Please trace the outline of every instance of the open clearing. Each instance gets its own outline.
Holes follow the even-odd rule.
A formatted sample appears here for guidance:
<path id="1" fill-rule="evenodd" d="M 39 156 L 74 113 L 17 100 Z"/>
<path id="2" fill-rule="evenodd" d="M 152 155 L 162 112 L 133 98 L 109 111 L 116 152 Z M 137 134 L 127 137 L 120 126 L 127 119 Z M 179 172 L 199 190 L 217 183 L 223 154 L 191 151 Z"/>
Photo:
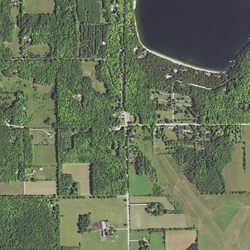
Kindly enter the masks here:
<path id="1" fill-rule="evenodd" d="M 25 183 L 25 194 L 28 195 L 51 195 L 56 194 L 56 181 L 38 181 L 34 182 L 30 181 Z"/>
<path id="2" fill-rule="evenodd" d="M 102 93 L 105 93 L 106 91 L 106 89 L 103 82 L 99 82 L 96 77 L 96 75 L 95 66 L 99 64 L 98 63 L 92 62 L 84 62 L 82 63 L 83 69 L 83 75 L 91 77 L 92 81 L 93 81 L 92 83 L 95 89 L 96 90 Z"/>
<path id="3" fill-rule="evenodd" d="M 78 224 L 78 217 L 60 217 L 60 222 L 61 234 L 60 232 L 61 244 L 63 246 L 78 246 L 80 241 L 81 241 L 81 234 L 77 233 L 78 229 L 77 222 Z"/>
<path id="4" fill-rule="evenodd" d="M 37 55 L 39 54 L 41 58 L 42 57 L 46 54 L 44 53 L 49 53 L 50 51 L 50 47 L 46 44 L 42 45 L 32 45 L 27 47 L 26 50 L 25 54 L 34 53 L 32 54 Z"/>
<path id="5" fill-rule="evenodd" d="M 166 197 L 130 197 L 130 203 L 144 203 L 157 202 L 162 203 L 165 207 L 165 208 L 169 210 L 173 210 L 175 209 L 171 203 L 170 203 Z"/>
<path id="6" fill-rule="evenodd" d="M 55 146 L 53 145 L 49 145 L 47 146 L 34 146 L 34 164 L 39 166 L 44 165 L 56 165 L 57 163 L 56 164 L 55 150 Z"/>
<path id="7" fill-rule="evenodd" d="M 54 144 L 55 142 L 55 130 L 50 128 L 45 128 L 45 130 L 53 135 L 54 136 L 50 137 L 44 131 L 40 130 L 30 130 L 30 134 L 31 134 L 33 140 L 33 144 L 36 145 L 43 145 Z"/>
<path id="8" fill-rule="evenodd" d="M 38 168 L 31 168 L 27 169 L 27 173 L 32 173 L 32 170 L 36 170 L 36 172 L 31 177 L 32 179 L 32 177 L 36 179 L 45 180 L 55 180 L 53 181 L 57 180 L 56 175 L 56 166 L 52 167 L 43 167 L 43 170 L 39 170 Z"/>
<path id="9" fill-rule="evenodd" d="M 117 228 L 127 228 L 123 225 L 126 223 L 126 203 L 123 199 L 119 198 L 105 198 L 101 199 L 95 198 L 88 198 L 84 199 L 62 199 L 60 202 L 60 209 L 62 217 L 78 217 L 79 214 L 83 214 L 91 212 L 91 221 L 96 221 L 107 220 Z"/>
<path id="10" fill-rule="evenodd" d="M 23 195 L 24 193 L 24 183 L 22 182 L 17 181 L 17 182 L 12 181 L 11 183 L 0 182 L 0 195 Z"/>
<path id="11" fill-rule="evenodd" d="M 130 242 L 130 250 L 138 250 L 139 248 L 139 242 L 137 241 L 133 241 L 135 242 Z"/>
<path id="12" fill-rule="evenodd" d="M 165 250 L 164 247 L 164 234 L 161 232 L 155 232 L 150 235 L 150 249 L 153 250 Z"/>
<path id="13" fill-rule="evenodd" d="M 147 231 L 137 231 L 131 230 L 130 233 L 130 239 L 133 240 L 142 240 L 143 237 L 147 237 L 145 238 L 149 239 L 149 232 Z"/>
<path id="14" fill-rule="evenodd" d="M 97 232 L 85 233 L 81 235 L 81 250 L 92 250 L 90 249 L 96 250 L 100 249 L 101 250 L 126 250 L 128 249 L 127 242 L 127 231 L 117 231 L 118 234 L 117 235 L 114 240 L 113 238 L 112 240 L 112 236 L 106 237 L 106 241 L 101 242 L 100 239 L 100 232 Z"/>
<path id="15" fill-rule="evenodd" d="M 80 184 L 80 194 L 81 196 L 90 195 L 90 191 L 89 176 L 90 175 L 89 170 L 89 164 L 81 163 L 79 164 L 63 164 L 63 166 L 62 168 L 64 173 L 72 174 L 74 181 L 78 181 Z"/>
<path id="16" fill-rule="evenodd" d="M 130 207 L 131 217 L 131 228 L 133 229 L 137 229 L 158 228 L 183 228 L 187 227 L 185 215 L 183 214 L 165 214 L 162 216 L 155 216 L 145 212 L 145 206 L 132 206 Z"/>
<path id="17" fill-rule="evenodd" d="M 238 202 L 230 201 L 228 202 L 213 212 L 213 217 L 214 219 L 222 230 L 223 231 L 225 231 L 228 226 L 235 216 L 241 207 L 241 206 Z"/>
<path id="18" fill-rule="evenodd" d="M 145 195 L 152 194 L 152 188 L 150 183 L 147 177 L 145 176 L 139 176 L 135 174 L 130 174 L 129 179 L 129 184 L 130 194 L 131 196 L 136 195 Z"/>
<path id="19" fill-rule="evenodd" d="M 224 177 L 225 176 L 226 187 L 228 191 L 250 191 L 250 170 L 245 172 L 243 168 L 243 145 L 238 144 L 233 152 L 233 162 L 227 166 L 226 165 Z M 250 151 L 248 147 L 248 156 Z"/>
<path id="20" fill-rule="evenodd" d="M 55 4 L 53 0 L 41 0 L 43 1 L 37 0 L 25 0 L 24 4 L 25 6 L 24 12 L 27 13 L 33 14 L 44 13 L 51 13 L 52 15 L 54 8 Z"/>
<path id="21" fill-rule="evenodd" d="M 195 241 L 197 236 L 196 235 L 196 231 L 167 231 L 166 234 L 166 240 L 165 238 L 166 246 L 166 250 L 185 250 L 191 245 L 196 242 Z"/>

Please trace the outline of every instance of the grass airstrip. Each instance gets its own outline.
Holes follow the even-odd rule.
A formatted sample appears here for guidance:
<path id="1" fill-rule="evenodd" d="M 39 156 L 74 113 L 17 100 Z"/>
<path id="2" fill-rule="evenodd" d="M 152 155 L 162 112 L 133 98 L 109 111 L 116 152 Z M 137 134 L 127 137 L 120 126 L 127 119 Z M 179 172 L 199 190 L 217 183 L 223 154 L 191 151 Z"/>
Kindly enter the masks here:
<path id="1" fill-rule="evenodd" d="M 73 163 L 71 164 L 63 164 L 62 171 L 63 169 L 63 173 L 73 174 L 72 175 L 74 181 L 78 181 L 80 184 L 80 191 L 79 195 L 81 196 L 85 196 L 90 195 L 90 191 L 89 174 L 90 176 L 89 169 L 89 164 L 83 163 L 77 164 L 73 164 Z"/>
<path id="2" fill-rule="evenodd" d="M 62 199 L 59 203 L 61 214 L 61 242 L 62 246 L 78 246 L 80 239 L 80 235 L 81 234 L 77 233 L 78 229 L 77 225 L 78 221 L 78 216 L 81 214 L 85 214 L 91 211 L 91 222 L 98 222 L 102 220 L 107 220 L 116 228 L 126 228 L 126 202 L 121 198 L 105 198 L 101 199 L 93 198 L 87 198 L 85 199 Z M 91 234 L 90 238 L 91 237 L 96 237 Z M 124 231 L 126 234 L 127 232 L 125 229 Z M 98 235 L 100 238 L 100 232 Z M 107 242 L 101 242 L 105 244 Z M 86 234 L 86 236 L 90 234 Z M 96 248 L 89 248 L 94 249 Z M 86 248 L 84 249 L 90 249 Z"/>

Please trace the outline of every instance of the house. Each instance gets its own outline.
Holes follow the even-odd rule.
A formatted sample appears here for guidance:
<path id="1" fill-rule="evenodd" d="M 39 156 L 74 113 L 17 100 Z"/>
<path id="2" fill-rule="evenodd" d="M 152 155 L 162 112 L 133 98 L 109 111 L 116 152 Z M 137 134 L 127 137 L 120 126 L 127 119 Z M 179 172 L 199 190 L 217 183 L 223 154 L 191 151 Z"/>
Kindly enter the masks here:
<path id="1" fill-rule="evenodd" d="M 107 227 L 107 225 L 105 221 L 100 221 L 100 224 L 101 230 L 105 230 Z"/>
<path id="2" fill-rule="evenodd" d="M 17 70 L 13 70 L 11 71 L 13 74 L 19 72 Z"/>
<path id="3" fill-rule="evenodd" d="M 42 166 L 40 169 L 39 167 L 39 170 L 43 170 Z"/>

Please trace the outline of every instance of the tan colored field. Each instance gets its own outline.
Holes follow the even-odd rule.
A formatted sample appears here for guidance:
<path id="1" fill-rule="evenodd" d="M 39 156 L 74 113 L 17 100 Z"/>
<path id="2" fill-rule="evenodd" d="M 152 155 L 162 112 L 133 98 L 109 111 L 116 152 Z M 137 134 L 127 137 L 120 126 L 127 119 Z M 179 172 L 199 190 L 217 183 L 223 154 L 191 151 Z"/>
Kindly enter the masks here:
<path id="1" fill-rule="evenodd" d="M 243 145 L 238 144 L 233 152 L 233 162 L 226 167 L 225 170 L 225 175 L 226 187 L 228 191 L 250 191 L 250 170 L 245 172 L 243 168 L 243 148 L 242 150 Z M 249 157 L 250 155 L 250 146 L 247 150 L 248 154 Z"/>
<path id="2" fill-rule="evenodd" d="M 28 195 L 51 195 L 56 194 L 56 181 L 39 181 L 35 182 L 29 181 L 30 182 L 25 182 L 25 194 Z"/>
<path id="3" fill-rule="evenodd" d="M 35 14 L 42 13 L 53 13 L 54 8 L 55 4 L 53 0 L 41 0 L 43 1 L 37 0 L 25 0 L 24 4 L 25 6 L 25 13 Z"/>
<path id="4" fill-rule="evenodd" d="M 60 232 L 61 244 L 63 246 L 78 246 L 80 241 L 81 241 L 81 234 L 77 233 L 78 229 L 77 222 L 78 224 L 78 218 L 77 216 L 75 217 L 62 217 L 60 218 L 60 222 L 61 234 Z M 73 232 L 75 233 L 72 233 Z"/>
<path id="5" fill-rule="evenodd" d="M 0 182 L 0 195 L 22 195 L 24 192 L 24 183 L 22 182 L 17 181 L 17 182 L 12 181 L 11 183 L 7 182 L 8 183 L 4 182 Z"/>
<path id="6" fill-rule="evenodd" d="M 81 196 L 90 195 L 90 191 L 89 176 L 89 164 L 81 163 L 79 164 L 63 164 L 63 173 L 73 174 L 72 175 L 74 180 L 80 182 L 80 194 Z"/>
<path id="7" fill-rule="evenodd" d="M 185 215 L 183 214 L 166 214 L 162 216 L 154 216 L 150 214 L 145 212 L 145 206 L 132 206 L 130 207 L 131 217 L 131 228 L 134 229 L 158 228 L 183 228 L 187 227 Z"/>
<path id="8" fill-rule="evenodd" d="M 130 197 L 130 203 L 145 203 L 154 202 L 158 202 L 162 203 L 165 207 L 165 208 L 169 210 L 173 210 L 175 209 L 171 203 L 170 203 L 166 197 L 139 197 L 134 196 Z"/>
<path id="9" fill-rule="evenodd" d="M 191 244 L 195 243 L 196 237 L 196 231 L 167 231 L 166 234 L 165 244 L 166 246 L 166 250 L 186 250 Z"/>

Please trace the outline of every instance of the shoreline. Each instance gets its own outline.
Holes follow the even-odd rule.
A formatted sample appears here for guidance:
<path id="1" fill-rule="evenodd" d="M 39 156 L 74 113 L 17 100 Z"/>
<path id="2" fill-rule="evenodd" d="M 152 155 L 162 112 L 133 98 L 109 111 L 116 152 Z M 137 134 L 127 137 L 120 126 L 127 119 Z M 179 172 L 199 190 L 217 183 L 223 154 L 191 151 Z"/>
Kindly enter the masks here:
<path id="1" fill-rule="evenodd" d="M 170 57 L 166 56 L 154 51 L 149 49 L 145 46 L 144 45 L 141 41 L 138 30 L 137 25 L 135 13 L 134 14 L 134 18 L 135 22 L 136 32 L 138 39 L 138 40 L 142 47 L 148 51 L 149 52 L 155 55 L 170 61 L 176 64 L 185 66 L 191 68 L 201 71 L 212 73 L 219 74 L 217 73 L 221 73 L 224 71 L 214 71 L 206 69 L 193 66 L 189 64 L 186 64 L 180 61 L 174 59 Z M 138 0 L 134 0 L 134 11 L 136 8 L 136 1 Z"/>

